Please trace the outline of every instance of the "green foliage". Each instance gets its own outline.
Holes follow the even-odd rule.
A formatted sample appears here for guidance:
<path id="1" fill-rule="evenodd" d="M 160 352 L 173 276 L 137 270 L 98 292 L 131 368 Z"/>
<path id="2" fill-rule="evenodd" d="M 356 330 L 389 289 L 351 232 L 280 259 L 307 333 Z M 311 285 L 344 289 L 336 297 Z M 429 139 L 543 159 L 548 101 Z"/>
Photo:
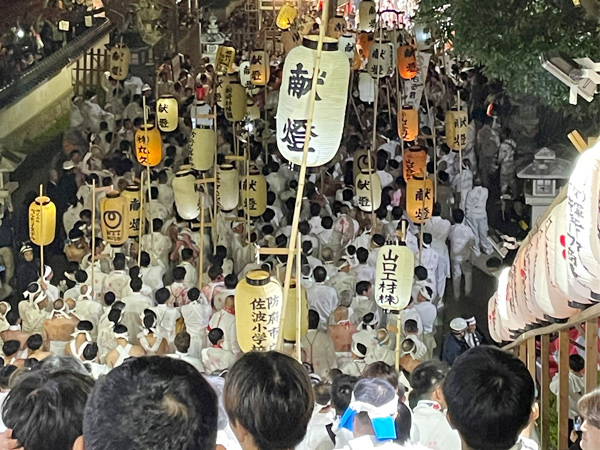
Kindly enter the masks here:
<path id="1" fill-rule="evenodd" d="M 574 6 L 571 0 L 437 0 L 421 0 L 417 21 L 435 27 L 441 41 L 452 41 L 456 54 L 483 66 L 485 76 L 502 80 L 509 94 L 516 98 L 533 95 L 549 106 L 566 114 L 582 117 L 600 112 L 600 99 L 589 104 L 580 97 L 577 106 L 568 105 L 569 89 L 542 68 L 539 59 L 540 53 L 554 49 L 560 50 L 573 58 L 588 57 L 600 63 L 600 27 L 597 21 L 586 18 L 584 9 Z"/>

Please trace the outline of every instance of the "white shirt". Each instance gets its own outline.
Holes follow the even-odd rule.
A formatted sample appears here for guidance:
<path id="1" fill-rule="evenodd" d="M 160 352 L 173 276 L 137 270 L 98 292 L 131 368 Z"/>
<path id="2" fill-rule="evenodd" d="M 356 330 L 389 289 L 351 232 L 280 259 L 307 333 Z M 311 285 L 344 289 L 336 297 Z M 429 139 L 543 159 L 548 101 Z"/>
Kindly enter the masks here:
<path id="1" fill-rule="evenodd" d="M 165 268 L 161 266 L 151 266 L 147 267 L 140 267 L 140 276 L 144 284 L 149 286 L 152 290 L 154 292 L 160 288 L 164 287 L 163 280 L 163 276 L 165 272 Z"/>
<path id="2" fill-rule="evenodd" d="M 177 350 L 174 354 L 170 354 L 166 355 L 172 358 L 182 360 L 188 363 L 198 370 L 200 372 L 204 372 L 204 368 L 200 360 L 197 358 L 190 356 L 189 353 L 182 353 L 178 351 Z"/>
<path id="3" fill-rule="evenodd" d="M 301 345 L 303 357 L 303 361 L 311 364 L 316 374 L 323 379 L 328 379 L 330 370 L 337 367 L 337 361 L 333 342 L 329 335 L 321 331 L 312 329 L 307 331 L 306 335 L 301 339 Z"/>
<path id="4" fill-rule="evenodd" d="M 486 207 L 488 196 L 488 189 L 481 186 L 475 186 L 466 194 L 465 203 L 465 216 L 471 219 L 487 219 Z"/>
<path id="5" fill-rule="evenodd" d="M 472 230 L 468 225 L 462 223 L 460 224 L 454 224 L 451 228 L 449 236 L 450 244 L 450 257 L 454 260 L 459 259 L 468 260 L 470 257 L 472 249 L 476 251 L 475 244 L 476 246 L 476 238 Z"/>
<path id="6" fill-rule="evenodd" d="M 175 337 L 176 331 L 176 322 L 179 317 L 181 317 L 180 311 L 176 308 L 162 304 L 151 308 L 157 316 L 157 325 L 156 329 L 159 336 L 165 338 L 170 343 L 172 343 Z"/>
<path id="7" fill-rule="evenodd" d="M 372 284 L 375 282 L 376 270 L 375 268 L 366 264 L 360 264 L 354 268 L 350 270 L 350 274 L 356 277 L 356 282 L 364 281 L 368 281 Z"/>
<path id="8" fill-rule="evenodd" d="M 241 350 L 237 341 L 236 319 L 235 315 L 223 309 L 214 314 L 210 321 L 210 329 L 218 328 L 222 330 L 224 334 L 223 349 L 230 351 L 235 355 L 241 354 Z"/>
<path id="9" fill-rule="evenodd" d="M 189 289 L 197 287 L 198 281 L 198 271 L 189 261 L 184 261 L 178 265 L 186 270 L 186 274 L 183 282 L 185 286 Z"/>
<path id="10" fill-rule="evenodd" d="M 216 347 L 210 347 L 202 350 L 201 352 L 203 365 L 207 374 L 210 374 L 228 369 L 232 366 L 236 359 L 233 353 L 224 349 Z"/>
<path id="11" fill-rule="evenodd" d="M 324 284 L 323 282 L 319 282 L 307 289 L 307 298 L 310 308 L 315 309 L 319 314 L 321 327 L 324 328 L 327 326 L 327 321 L 332 312 L 338 305 L 338 298 L 337 291 L 333 288 Z"/>
<path id="12" fill-rule="evenodd" d="M 455 450 L 461 450 L 462 446 L 460 437 L 457 431 L 451 428 L 446 417 L 445 413 L 441 410 L 441 406 L 435 402 L 419 401 L 413 412 L 413 423 L 417 428 L 419 432 L 419 443 L 432 449 Z"/>
<path id="13" fill-rule="evenodd" d="M 424 333 L 432 333 L 435 320 L 437 317 L 437 309 L 435 305 L 428 301 L 423 302 L 416 302 L 413 309 L 417 311 L 417 312 L 421 318 L 423 328 Z"/>

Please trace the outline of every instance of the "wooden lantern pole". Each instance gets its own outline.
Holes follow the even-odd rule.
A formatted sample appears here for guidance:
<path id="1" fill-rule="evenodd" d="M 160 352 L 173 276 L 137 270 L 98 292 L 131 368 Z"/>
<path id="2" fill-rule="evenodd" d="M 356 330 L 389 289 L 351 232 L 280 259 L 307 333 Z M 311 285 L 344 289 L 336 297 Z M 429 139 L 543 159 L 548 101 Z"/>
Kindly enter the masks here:
<path id="1" fill-rule="evenodd" d="M 427 110 L 427 114 L 429 121 L 432 135 L 433 143 L 434 174 L 434 202 L 437 202 L 438 172 L 437 153 L 437 135 L 435 127 L 435 115 L 431 115 L 429 98 L 428 97 L 428 91 L 425 78 L 424 87 L 425 95 Z"/>
<path id="2" fill-rule="evenodd" d="M 140 174 L 140 208 L 139 217 L 138 252 L 137 259 L 138 267 L 141 267 L 142 239 L 144 224 L 145 223 L 144 208 L 144 202 L 145 204 L 143 189 L 143 171 Z"/>
<path id="3" fill-rule="evenodd" d="M 204 249 L 205 227 L 205 194 L 203 191 L 200 196 L 201 207 L 200 218 L 200 242 L 198 266 L 198 279 L 197 286 L 200 291 L 202 288 L 202 283 L 204 260 Z"/>
<path id="4" fill-rule="evenodd" d="M 370 188 L 371 223 L 371 227 L 370 234 L 373 236 L 376 224 L 374 202 L 373 181 L 373 171 L 371 163 L 371 154 L 376 158 L 377 132 L 377 120 L 378 108 L 379 90 L 380 86 L 379 82 L 380 78 L 376 78 L 374 81 L 375 85 L 374 108 L 373 110 L 372 139 L 371 151 L 369 152 L 368 159 L 369 180 Z M 382 40 L 382 36 L 381 17 L 380 17 L 378 22 L 380 41 Z M 375 159 L 376 165 L 378 161 Z"/>
<path id="5" fill-rule="evenodd" d="M 296 292 L 297 296 L 296 301 L 297 302 L 296 309 L 296 357 L 299 362 L 302 363 L 301 349 L 301 345 L 302 303 L 302 277 L 301 266 L 302 262 L 301 253 L 301 234 L 298 233 L 297 241 L 296 264 Z"/>
<path id="6" fill-rule="evenodd" d="M 396 324 L 397 330 L 396 343 L 395 356 L 395 370 L 399 373 L 400 367 L 400 363 L 401 331 L 401 312 L 402 311 L 398 310 L 397 321 L 397 326 Z M 401 242 L 406 242 L 406 223 L 404 220 L 402 223 L 402 237 Z"/>
<path id="7" fill-rule="evenodd" d="M 147 173 L 147 186 L 148 204 L 148 208 L 150 212 L 152 212 L 151 207 L 151 178 L 150 165 L 148 160 L 146 165 Z M 142 95 L 143 105 L 144 131 L 145 142 L 148 146 L 147 122 L 148 120 L 146 106 L 146 100 L 144 95 Z M 154 240 L 153 231 L 154 233 L 152 215 L 151 213 L 149 222 L 150 227 L 151 247 L 151 251 L 154 252 Z M 140 222 L 142 219 L 140 216 Z"/>
<path id="8" fill-rule="evenodd" d="M 464 207 L 465 193 L 463 188 L 462 175 L 463 170 L 462 153 L 462 143 L 459 135 L 459 184 L 461 195 L 461 203 L 460 207 L 462 208 Z M 460 90 L 458 90 L 458 112 L 460 113 L 462 110 Z"/>
<path id="9" fill-rule="evenodd" d="M 92 230 L 91 235 L 91 282 L 92 296 L 95 300 L 96 294 L 94 285 L 95 279 L 95 240 L 96 206 L 96 188 L 95 179 L 93 179 L 92 184 L 92 221 L 91 226 Z"/>
<path id="10" fill-rule="evenodd" d="M 45 272 L 44 259 L 44 246 L 42 243 L 40 246 L 40 271 L 41 283 L 45 285 L 45 280 L 44 276 Z M 40 209 L 40 238 L 42 237 L 44 229 L 43 226 L 43 203 Z M 42 197 L 43 195 L 43 184 L 39 184 L 39 196 Z M 43 242 L 42 238 L 40 242 Z"/>

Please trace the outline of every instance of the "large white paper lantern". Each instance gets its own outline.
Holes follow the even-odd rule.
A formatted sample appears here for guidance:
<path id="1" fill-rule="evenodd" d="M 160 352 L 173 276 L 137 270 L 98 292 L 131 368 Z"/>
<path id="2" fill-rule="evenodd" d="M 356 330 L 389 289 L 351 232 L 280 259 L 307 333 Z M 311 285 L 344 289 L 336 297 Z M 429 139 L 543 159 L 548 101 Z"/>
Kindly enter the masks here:
<path id="1" fill-rule="evenodd" d="M 316 58 L 317 36 L 306 36 L 303 40 L 303 45 L 292 50 L 286 58 L 283 71 L 283 80 L 281 85 L 277 115 L 277 141 L 280 152 L 290 163 L 301 165 L 304 144 L 309 133 L 311 134 L 307 163 L 308 167 L 320 166 L 330 161 L 338 151 L 343 131 L 344 117 L 347 99 L 350 68 L 347 59 L 338 49 L 337 40 L 325 37 L 320 67 L 312 126 L 310 131 L 306 129 L 309 112 L 309 101 Z"/>
<path id="2" fill-rule="evenodd" d="M 208 171 L 214 166 L 216 147 L 216 135 L 214 129 L 210 128 L 204 128 L 200 127 L 192 130 L 190 134 L 190 161 L 194 169 L 201 171 Z"/>
<path id="3" fill-rule="evenodd" d="M 182 170 L 176 174 L 172 185 L 174 193 L 175 204 L 177 208 L 177 213 L 185 220 L 195 220 L 200 214 L 200 210 L 199 206 L 200 200 L 200 194 L 195 187 L 195 181 L 196 179 L 191 170 Z"/>
<path id="4" fill-rule="evenodd" d="M 414 255 L 408 247 L 397 245 L 385 245 L 378 252 L 376 267 L 375 300 L 379 307 L 385 310 L 399 311 L 404 309 L 410 301 L 414 276 Z"/>
<path id="5" fill-rule="evenodd" d="M 391 48 L 389 42 L 379 39 L 375 39 L 371 45 L 367 65 L 367 71 L 372 78 L 377 79 L 389 76 L 389 75 L 393 70 L 392 61 L 393 61 Z"/>
<path id="6" fill-rule="evenodd" d="M 381 204 L 381 200 L 382 190 L 380 178 L 373 167 L 370 175 L 368 169 L 362 170 L 355 180 L 355 187 L 358 205 L 361 210 L 366 212 L 370 212 L 379 208 Z"/>
<path id="7" fill-rule="evenodd" d="M 223 211 L 228 212 L 233 210 L 237 207 L 239 200 L 239 178 L 238 171 L 230 164 L 222 164 L 217 171 L 215 189 L 216 187 L 216 199 L 218 207 Z"/>

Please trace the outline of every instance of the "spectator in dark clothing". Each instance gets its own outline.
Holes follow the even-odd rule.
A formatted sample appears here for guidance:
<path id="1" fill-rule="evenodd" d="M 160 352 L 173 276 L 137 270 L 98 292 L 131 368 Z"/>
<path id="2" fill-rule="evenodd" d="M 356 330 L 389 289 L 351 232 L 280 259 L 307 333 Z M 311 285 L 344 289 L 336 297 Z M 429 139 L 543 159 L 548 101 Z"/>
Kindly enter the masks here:
<path id="1" fill-rule="evenodd" d="M 446 338 L 443 345 L 442 357 L 442 361 L 446 362 L 447 364 L 452 365 L 457 358 L 470 348 L 465 340 L 465 335 L 467 328 L 467 322 L 462 318 L 455 318 L 450 322 L 451 333 Z"/>

